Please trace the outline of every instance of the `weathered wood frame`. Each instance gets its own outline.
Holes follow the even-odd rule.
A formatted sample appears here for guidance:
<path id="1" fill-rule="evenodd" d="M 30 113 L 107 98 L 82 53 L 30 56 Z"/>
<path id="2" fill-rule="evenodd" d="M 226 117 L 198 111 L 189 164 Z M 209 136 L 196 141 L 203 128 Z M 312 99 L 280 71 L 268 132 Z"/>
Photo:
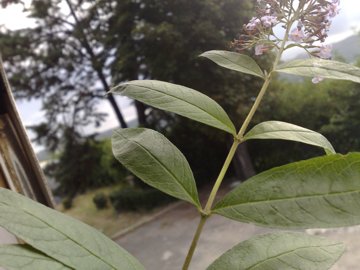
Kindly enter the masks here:
<path id="1" fill-rule="evenodd" d="M 6 185 L 8 188 L 23 194 L 41 203 L 50 207 L 54 207 L 53 199 L 43 173 L 25 130 L 16 107 L 9 83 L 6 76 L 1 59 L 0 60 L 0 146 L 0 170 L 2 174 L 0 177 L 5 178 Z M 10 150 L 15 157 L 16 158 L 9 157 Z M 20 163 L 21 169 L 18 168 Z"/>

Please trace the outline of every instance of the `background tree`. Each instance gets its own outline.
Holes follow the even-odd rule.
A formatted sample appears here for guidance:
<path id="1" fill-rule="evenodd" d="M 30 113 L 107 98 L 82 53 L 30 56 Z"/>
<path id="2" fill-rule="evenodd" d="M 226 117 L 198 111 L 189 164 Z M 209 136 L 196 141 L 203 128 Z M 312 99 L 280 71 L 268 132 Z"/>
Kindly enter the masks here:
<path id="1" fill-rule="evenodd" d="M 103 34 L 106 21 L 99 18 L 103 15 L 99 8 L 99 13 L 93 14 L 90 11 L 99 5 L 93 1 L 83 1 L 57 0 L 49 1 L 33 0 L 30 7 L 26 8 L 30 18 L 35 19 L 36 27 L 13 31 L 2 31 L 0 38 L 0 43 L 6 67 L 8 73 L 17 98 L 40 98 L 43 103 L 43 109 L 46 113 L 46 121 L 35 127 L 39 141 L 45 138 L 45 142 L 50 148 L 55 149 L 62 134 L 63 128 L 69 127 L 76 128 L 94 123 L 98 125 L 104 120 L 105 114 L 94 109 L 101 99 L 102 101 L 110 87 L 111 79 L 106 61 L 113 57 L 111 51 L 105 50 L 102 39 L 97 38 Z M 113 96 L 109 95 L 107 97 L 122 127 L 126 127 L 125 121 Z"/>
<path id="2" fill-rule="evenodd" d="M 337 152 L 342 153 L 347 153 L 353 151 L 357 151 L 360 147 L 360 141 L 359 137 L 360 131 L 360 113 L 358 102 L 360 95 L 359 87 L 356 83 L 344 81 L 325 80 L 320 83 L 315 85 L 309 80 L 299 82 L 291 80 L 274 84 L 271 90 L 264 100 L 263 105 L 256 117 L 253 125 L 269 118 L 270 114 L 272 120 L 285 121 L 311 129 L 319 132 L 329 139 Z M 309 158 L 323 154 L 321 149 L 293 142 L 279 141 L 274 141 L 270 144 L 262 141 L 253 141 L 249 143 L 250 151 L 255 153 L 252 157 L 255 167 L 260 171 L 291 162 Z M 267 154 L 265 158 L 261 153 L 265 151 Z M 280 148 L 281 152 L 275 151 Z"/>
<path id="3" fill-rule="evenodd" d="M 256 94 L 259 82 L 246 75 L 240 75 L 218 68 L 215 64 L 199 59 L 198 55 L 207 50 L 216 49 L 229 49 L 230 43 L 238 34 L 244 22 L 251 17 L 253 6 L 251 1 L 234 1 L 230 0 L 221 2 L 215 1 L 192 1 L 188 0 L 168 1 L 151 0 L 143 3 L 136 18 L 139 22 L 129 33 L 118 31 L 113 35 L 119 35 L 118 40 L 124 40 L 129 45 L 119 44 L 124 49 L 119 51 L 126 57 L 114 65 L 113 76 L 122 81 L 128 74 L 128 78 L 139 78 L 163 80 L 187 86 L 203 92 L 218 101 L 228 112 L 232 112 L 232 118 L 238 123 L 242 122 L 242 117 L 248 109 L 247 105 Z M 138 115 L 142 115 L 140 123 L 167 132 L 167 136 L 183 151 L 196 170 L 205 172 L 198 178 L 208 178 L 216 172 L 216 167 L 206 166 L 211 163 L 210 158 L 215 158 L 214 164 L 221 164 L 225 154 L 221 147 L 216 147 L 232 140 L 204 126 L 196 126 L 185 119 L 150 108 L 145 115 L 146 106 L 137 104 Z M 239 153 L 236 167 L 243 178 L 253 173 L 246 149 L 241 148 Z M 123 24 L 130 25 L 120 16 L 113 16 L 113 29 L 124 29 Z M 119 15 L 124 13 L 125 5 L 120 5 L 117 11 Z M 189 151 L 198 147 L 199 151 Z M 128 72 L 130 66 L 132 74 Z M 263 62 L 267 59 L 258 59 Z"/>
<path id="4" fill-rule="evenodd" d="M 64 146 L 61 154 L 58 160 L 52 162 L 46 166 L 45 171 L 47 175 L 57 180 L 58 185 L 54 192 L 54 194 L 60 197 L 66 197 L 68 201 L 72 201 L 75 196 L 88 190 L 117 183 L 128 175 L 125 169 L 119 165 L 116 159 L 111 154 L 111 144 L 110 140 L 98 141 L 91 137 L 84 138 L 75 131 L 69 128 L 65 130 L 64 136 L 66 136 Z"/>
<path id="5" fill-rule="evenodd" d="M 33 0 L 28 10 L 36 23 L 36 27 L 14 31 L 3 31 L 0 36 L 0 44 L 13 87 L 18 98 L 42 98 L 47 120 L 33 128 L 38 134 L 38 141 L 45 140 L 48 146 L 55 148 L 65 130 L 76 130 L 84 125 L 99 124 L 104 120 L 104 113 L 94 109 L 111 85 L 134 79 L 153 79 L 164 80 L 188 86 L 205 93 L 219 102 L 237 123 L 241 122 L 250 100 L 254 97 L 260 83 L 249 76 L 236 74 L 219 68 L 214 64 L 198 58 L 199 54 L 207 50 L 216 49 L 229 49 L 230 42 L 238 35 L 243 24 L 252 17 L 253 1 L 221 0 L 181 0 L 177 1 L 157 0 L 138 1 L 126 0 L 120 1 L 98 0 L 55 0 L 49 1 Z M 225 152 L 216 147 L 231 140 L 223 135 L 206 127 L 201 127 L 195 136 L 192 126 L 185 119 L 169 114 L 163 113 L 135 102 L 141 126 L 153 126 L 166 132 L 180 148 L 190 149 L 197 146 L 199 154 L 192 155 L 188 150 L 190 162 L 193 162 L 195 171 L 204 172 L 200 178 L 213 176 L 217 168 L 209 169 L 208 162 L 211 156 L 217 158 L 213 161 L 221 165 Z M 246 149 L 240 149 L 237 168 L 249 175 L 252 171 Z M 115 101 L 112 96 L 107 96 L 116 111 Z M 126 126 L 118 110 L 119 122 Z M 199 137 L 199 141 L 189 140 L 189 136 Z"/>

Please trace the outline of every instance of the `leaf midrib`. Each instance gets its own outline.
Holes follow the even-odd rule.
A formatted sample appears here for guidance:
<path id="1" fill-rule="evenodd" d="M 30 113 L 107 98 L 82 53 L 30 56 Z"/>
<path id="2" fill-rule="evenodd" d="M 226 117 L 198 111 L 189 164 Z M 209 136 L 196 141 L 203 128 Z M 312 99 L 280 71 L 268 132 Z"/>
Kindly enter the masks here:
<path id="1" fill-rule="evenodd" d="M 329 196 L 334 196 L 338 195 L 340 196 L 348 194 L 356 193 L 360 193 L 360 189 L 358 190 L 354 190 L 342 192 L 337 192 L 325 194 L 326 195 L 321 194 L 309 195 L 305 196 L 291 197 L 282 198 L 274 199 L 270 199 L 258 201 L 254 201 L 241 203 L 233 204 L 228 206 L 220 207 L 215 207 L 214 210 L 223 210 L 229 208 L 237 207 L 247 205 L 254 205 L 263 203 L 268 202 L 276 202 L 289 201 L 293 201 L 298 199 L 300 200 L 309 198 L 313 198 Z"/>
<path id="2" fill-rule="evenodd" d="M 41 221 L 54 230 L 72 241 L 80 247 L 85 250 L 98 259 L 107 265 L 113 268 L 114 269 L 118 269 L 110 263 L 102 259 L 102 258 L 95 254 L 90 250 L 86 248 L 81 244 L 77 241 L 72 238 L 65 233 L 59 230 L 41 218 L 33 214 L 27 210 L 23 208 L 19 208 L 23 211 L 29 215 Z M 4 202 L 0 202 L 0 204 L 2 204 L 10 208 L 12 208 L 16 210 L 18 210 L 18 209 Z M 44 251 L 40 250 L 50 257 L 58 261 L 58 259 L 53 257 L 53 256 L 48 254 Z M 73 269 L 76 269 L 66 263 L 66 264 L 63 262 L 59 262 Z M 130 260 L 132 264 L 132 262 L 130 259 L 129 262 Z"/>
<path id="3" fill-rule="evenodd" d="M 261 78 L 264 78 L 261 69 L 257 70 L 261 72 L 262 73 L 257 73 L 249 69 L 244 66 L 239 65 L 238 63 L 231 60 L 225 56 L 217 52 L 215 52 L 213 51 L 214 54 L 225 59 L 235 65 L 235 66 L 239 66 L 251 73 L 253 75 L 257 76 Z"/>
<path id="4" fill-rule="evenodd" d="M 249 134 L 251 131 L 247 134 L 244 137 L 245 140 L 258 139 L 259 136 L 267 135 L 268 134 L 280 132 L 297 133 L 312 135 L 320 137 L 327 144 L 319 144 L 318 142 L 308 141 L 310 142 L 314 145 L 321 146 L 329 150 L 333 153 L 336 151 L 334 149 L 330 142 L 326 139 L 326 137 L 319 133 L 314 131 L 308 130 L 300 130 L 296 131 L 283 129 L 284 130 L 275 130 L 254 134 Z M 271 139 L 280 139 L 292 141 L 298 141 L 290 138 L 268 138 Z"/>
<path id="5" fill-rule="evenodd" d="M 316 131 L 306 130 L 292 130 L 282 129 L 280 130 L 273 130 L 260 133 L 256 134 L 250 134 L 249 136 L 248 134 L 253 131 L 251 131 L 246 135 L 243 137 L 246 138 L 247 136 L 251 137 L 252 136 L 256 136 L 269 133 L 282 132 L 300 133 L 308 133 L 320 136 L 325 138 L 324 136 L 319 133 L 315 132 Z"/>
<path id="6" fill-rule="evenodd" d="M 340 68 L 329 66 L 317 66 L 313 64 L 315 63 L 307 63 L 301 64 L 304 62 L 299 62 L 295 64 L 297 65 L 289 66 L 285 65 L 278 68 L 276 71 L 282 71 L 288 69 L 292 69 L 311 68 L 315 68 L 327 71 L 336 72 L 349 75 L 349 76 L 353 76 L 357 77 L 357 75 L 355 74 L 352 73 L 354 72 L 359 72 L 360 70 L 360 69 L 354 68 L 354 69 L 347 72 L 346 70 L 345 72 Z"/>
<path id="7" fill-rule="evenodd" d="M 43 255 L 45 258 L 38 257 L 34 256 L 26 255 L 8 254 L 5 254 L 5 256 L 9 256 L 25 258 L 30 259 L 35 262 L 38 261 L 48 262 L 53 263 L 58 263 L 60 267 L 61 266 L 63 267 L 60 269 L 69 269 L 76 270 L 76 269 L 69 266 L 59 261 L 54 258 L 50 257 L 45 254 L 48 258 L 47 258 Z M 32 261 L 31 263 L 33 263 Z"/>
<path id="8" fill-rule="evenodd" d="M 340 69 L 329 68 L 320 66 L 315 66 L 312 64 L 304 65 L 306 64 L 299 66 L 288 66 L 282 67 L 276 70 L 279 71 L 280 71 L 288 69 L 292 69 L 309 68 L 316 68 L 320 69 L 325 70 L 336 72 L 344 73 L 348 75 L 355 76 L 357 76 L 356 75 L 349 73 L 345 72 Z"/>
<path id="9" fill-rule="evenodd" d="M 276 255 L 268 258 L 257 263 L 251 266 L 247 269 L 249 270 L 253 269 L 258 266 L 262 264 L 267 262 L 268 261 L 273 260 L 282 256 L 298 251 L 303 249 L 314 248 L 322 248 L 325 246 L 321 245 L 319 246 L 315 245 L 314 246 L 310 246 L 302 247 L 297 248 L 290 251 L 283 252 Z M 340 244 L 334 244 L 332 245 L 326 245 L 326 247 L 337 246 Z"/>
<path id="10" fill-rule="evenodd" d="M 194 202 L 199 208 L 199 202 L 196 202 L 191 195 L 184 186 L 182 182 L 178 180 L 178 179 L 162 162 L 155 156 L 145 147 L 137 142 L 126 137 L 122 135 L 119 131 L 115 131 L 115 133 L 119 135 L 126 140 L 135 144 L 142 149 L 156 161 L 157 161 L 160 165 L 178 184 L 185 192 L 188 195 L 192 202 Z M 194 180 L 194 178 L 191 179 Z"/>
<path id="11" fill-rule="evenodd" d="M 160 93 L 165 94 L 177 100 L 183 101 L 184 102 L 200 110 L 206 114 L 210 116 L 218 122 L 223 126 L 227 127 L 226 131 L 232 133 L 230 134 L 234 134 L 235 127 L 233 126 L 232 122 L 228 117 L 226 113 L 222 108 L 220 105 L 218 105 L 214 100 L 214 105 L 220 109 L 221 109 L 224 114 L 224 116 L 228 118 L 229 119 L 225 119 L 230 122 L 232 125 L 230 126 L 222 121 L 223 120 L 219 119 L 215 116 L 202 108 L 197 106 L 197 105 L 190 102 L 170 94 L 167 92 L 163 92 L 159 90 L 151 88 L 146 86 L 140 85 L 138 85 L 134 83 L 128 84 L 130 83 L 125 83 L 125 88 L 122 92 L 126 90 L 126 86 L 134 86 L 148 90 L 149 90 Z M 210 98 L 208 96 L 204 95 L 206 98 Z M 200 94 L 203 95 L 203 94 L 199 92 L 196 94 Z"/>

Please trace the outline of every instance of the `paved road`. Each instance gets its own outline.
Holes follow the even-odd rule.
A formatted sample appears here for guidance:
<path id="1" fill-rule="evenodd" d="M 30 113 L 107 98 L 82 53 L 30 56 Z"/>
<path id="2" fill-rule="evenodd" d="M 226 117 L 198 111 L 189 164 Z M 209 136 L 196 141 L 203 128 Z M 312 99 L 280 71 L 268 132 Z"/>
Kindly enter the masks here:
<path id="1" fill-rule="evenodd" d="M 181 269 L 182 264 L 189 246 L 198 222 L 197 212 L 189 204 L 183 203 L 171 211 L 144 225 L 136 230 L 121 237 L 116 241 L 122 246 L 139 259 L 143 263 L 147 270 L 176 270 Z M 190 268 L 193 270 L 204 270 L 215 259 L 221 254 L 236 244 L 257 234 L 261 234 L 272 231 L 271 230 L 247 224 L 243 224 L 226 219 L 220 216 L 213 216 L 208 221 L 205 226 L 192 262 Z M 345 242 L 347 246 L 347 250 L 345 254 L 342 258 L 331 270 L 360 270 L 360 227 L 352 227 L 354 228 L 331 230 L 312 230 L 308 233 L 321 235 L 333 239 Z"/>
<path id="2" fill-rule="evenodd" d="M 120 238 L 117 242 L 135 256 L 143 263 L 147 270 L 172 270 L 181 269 L 182 265 L 199 219 L 196 210 L 192 207 L 185 203 L 180 205 L 173 211 L 162 216 L 155 220 Z M 246 225 L 217 216 L 213 216 L 207 222 L 205 226 L 192 262 L 190 269 L 204 269 L 215 259 L 229 248 L 255 234 L 268 232 L 270 230 L 249 225 Z"/>

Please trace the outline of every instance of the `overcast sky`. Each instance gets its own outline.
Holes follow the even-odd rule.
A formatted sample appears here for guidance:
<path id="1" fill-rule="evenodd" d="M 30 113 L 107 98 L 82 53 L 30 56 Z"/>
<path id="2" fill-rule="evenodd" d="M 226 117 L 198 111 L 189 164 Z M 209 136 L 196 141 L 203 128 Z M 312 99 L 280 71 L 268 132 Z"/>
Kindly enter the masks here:
<path id="1" fill-rule="evenodd" d="M 353 34 L 354 34 L 355 29 L 360 30 L 360 1 L 352 0 L 341 0 L 341 10 L 339 15 L 334 18 L 327 42 L 337 42 Z M 20 6 L 11 6 L 4 10 L 0 8 L 0 25 L 5 24 L 8 28 L 17 29 L 32 26 L 33 22 L 26 18 L 26 16 L 21 12 L 22 10 Z M 43 118 L 43 113 L 41 110 L 41 106 L 40 102 L 17 101 L 18 107 L 24 123 L 28 125 L 39 123 Z M 105 111 L 109 113 L 108 119 L 97 131 L 107 130 L 118 125 L 115 116 L 107 102 L 103 102 L 99 105 L 101 106 L 101 111 Z M 132 106 L 130 106 L 131 102 L 125 98 L 118 99 L 126 119 L 130 120 L 135 118 L 135 112 Z M 30 0 L 25 0 L 26 3 L 30 3 Z"/>

